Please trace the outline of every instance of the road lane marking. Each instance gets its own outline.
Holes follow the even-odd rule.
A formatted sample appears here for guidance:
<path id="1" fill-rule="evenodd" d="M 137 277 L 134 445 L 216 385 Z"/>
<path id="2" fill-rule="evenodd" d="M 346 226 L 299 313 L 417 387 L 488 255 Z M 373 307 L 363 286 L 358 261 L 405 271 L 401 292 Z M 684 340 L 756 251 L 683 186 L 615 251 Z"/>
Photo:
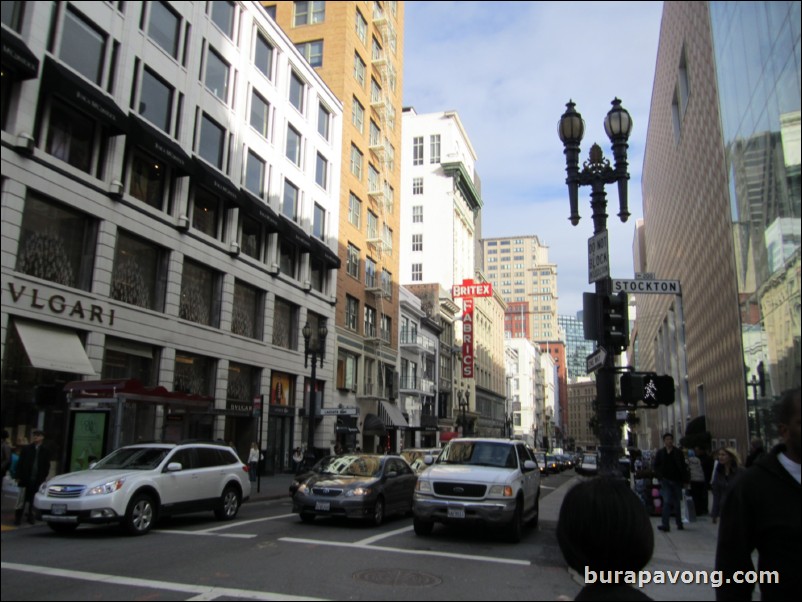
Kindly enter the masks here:
<path id="1" fill-rule="evenodd" d="M 255 534 L 235 534 L 215 533 L 204 531 L 193 531 L 189 530 L 185 531 L 179 530 L 159 529 L 152 532 L 157 533 L 180 535 L 203 536 L 210 537 L 228 538 L 237 539 L 252 539 L 258 536 Z"/>
<path id="2" fill-rule="evenodd" d="M 353 549 L 358 549 L 373 552 L 384 552 L 411 555 L 458 559 L 461 560 L 471 560 L 490 563 L 515 565 L 520 566 L 531 566 L 531 562 L 523 560 L 498 558 L 482 556 L 422 550 L 409 550 L 369 545 L 363 545 L 359 543 L 350 543 L 334 542 L 297 538 L 279 538 L 279 541 L 302 544 L 320 546 L 343 547 Z"/>
<path id="3" fill-rule="evenodd" d="M 385 533 L 383 533 L 355 542 L 356 545 L 361 545 L 366 546 L 396 535 L 407 532 L 412 531 L 414 527 L 411 524 L 410 526 Z"/>
<path id="4" fill-rule="evenodd" d="M 230 523 L 215 527 L 198 531 L 200 533 L 211 533 L 217 531 L 239 526 L 243 526 L 261 522 L 284 519 L 298 516 L 294 513 L 274 516 L 235 522 L 236 523 Z"/>
<path id="5" fill-rule="evenodd" d="M 222 587 L 209 586 L 133 578 L 107 574 L 59 569 L 48 567 L 6 562 L 1 562 L 0 567 L 4 570 L 12 570 L 21 572 L 32 573 L 38 576 L 42 575 L 100 583 L 165 590 L 198 595 L 198 600 L 209 600 L 222 597 L 251 599 L 256 600 L 275 601 L 325 600 L 326 599 L 281 594 L 269 592 Z"/>

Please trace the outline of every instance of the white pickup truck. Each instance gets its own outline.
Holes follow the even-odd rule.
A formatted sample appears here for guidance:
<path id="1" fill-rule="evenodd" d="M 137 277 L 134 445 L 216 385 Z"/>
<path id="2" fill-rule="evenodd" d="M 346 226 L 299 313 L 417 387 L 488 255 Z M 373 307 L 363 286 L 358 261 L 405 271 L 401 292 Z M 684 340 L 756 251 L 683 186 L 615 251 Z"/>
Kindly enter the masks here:
<path id="1" fill-rule="evenodd" d="M 520 541 L 525 523 L 537 525 L 539 513 L 540 473 L 533 451 L 520 441 L 486 438 L 452 439 L 436 460 L 427 457 L 428 468 L 419 476 L 413 503 L 414 529 L 417 535 L 431 534 L 435 522 L 454 524 L 481 523 L 505 527 L 508 539 L 514 542 Z"/>

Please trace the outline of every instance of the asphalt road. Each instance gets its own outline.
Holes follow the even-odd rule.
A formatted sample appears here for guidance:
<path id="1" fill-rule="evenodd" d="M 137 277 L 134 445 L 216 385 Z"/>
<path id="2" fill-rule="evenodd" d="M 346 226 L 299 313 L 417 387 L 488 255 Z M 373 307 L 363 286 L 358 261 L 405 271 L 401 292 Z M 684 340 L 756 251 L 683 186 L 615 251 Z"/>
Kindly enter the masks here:
<path id="1" fill-rule="evenodd" d="M 430 537 L 415 536 L 410 517 L 393 517 L 379 528 L 335 519 L 320 519 L 305 525 L 292 513 L 289 499 L 246 503 L 235 521 L 220 524 L 209 513 L 169 519 L 145 537 L 128 537 L 116 528 L 82 527 L 68 535 L 54 535 L 45 525 L 2 533 L 2 600 L 270 600 L 304 598 L 371 600 L 512 600 L 555 599 L 562 594 L 573 597 L 580 587 L 569 578 L 555 538 L 555 524 L 543 520 L 537 529 L 527 529 L 520 544 L 508 544 L 499 533 L 483 529 L 465 530 L 437 526 Z M 574 475 L 572 471 L 544 479 L 542 493 L 545 497 Z"/>

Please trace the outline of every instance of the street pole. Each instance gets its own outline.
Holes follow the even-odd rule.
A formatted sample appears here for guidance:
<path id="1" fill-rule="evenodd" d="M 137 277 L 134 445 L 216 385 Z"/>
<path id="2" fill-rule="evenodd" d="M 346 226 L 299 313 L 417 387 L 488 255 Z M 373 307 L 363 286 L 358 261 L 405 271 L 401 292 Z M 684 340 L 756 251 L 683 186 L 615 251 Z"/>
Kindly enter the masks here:
<path id="1" fill-rule="evenodd" d="M 315 458 L 314 446 L 315 424 L 317 393 L 317 367 L 318 355 L 320 359 L 321 368 L 325 351 L 325 343 L 328 332 L 325 324 L 321 323 L 318 328 L 316 340 L 310 341 L 312 330 L 308 321 L 302 329 L 305 346 L 305 367 L 307 367 L 307 362 L 310 355 L 312 360 L 311 375 L 311 381 L 309 397 L 308 425 L 307 462 L 310 468 L 314 464 Z"/>

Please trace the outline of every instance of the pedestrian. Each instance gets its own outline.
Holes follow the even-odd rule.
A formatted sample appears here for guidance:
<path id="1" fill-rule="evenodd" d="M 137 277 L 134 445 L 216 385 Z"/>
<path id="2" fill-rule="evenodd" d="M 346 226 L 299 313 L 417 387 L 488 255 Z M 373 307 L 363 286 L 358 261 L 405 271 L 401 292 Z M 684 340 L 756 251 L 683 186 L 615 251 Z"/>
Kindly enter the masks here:
<path id="1" fill-rule="evenodd" d="M 751 467 L 754 462 L 765 453 L 765 451 L 762 440 L 756 437 L 751 439 L 750 446 L 750 450 L 745 461 L 745 467 L 747 468 Z"/>
<path id="2" fill-rule="evenodd" d="M 652 600 L 646 594 L 626 583 L 623 576 L 627 571 L 635 573 L 645 567 L 652 557 L 654 546 L 654 535 L 647 511 L 635 493 L 620 479 L 599 477 L 581 482 L 568 491 L 561 505 L 556 533 L 559 546 L 567 564 L 581 576 L 587 578 L 592 575 L 592 582 L 585 585 L 574 600 Z"/>
<path id="3" fill-rule="evenodd" d="M 0 481 L 4 478 L 11 465 L 12 455 L 12 448 L 9 442 L 9 434 L 7 430 L 3 430 L 2 434 L 0 470 Z"/>
<path id="4" fill-rule="evenodd" d="M 705 447 L 697 446 L 694 451 L 696 455 L 699 459 L 704 473 L 705 492 L 703 496 L 700 495 L 701 507 L 697 506 L 696 510 L 697 516 L 706 516 L 709 512 L 709 493 L 711 485 L 714 467 L 714 461 Z"/>
<path id="5" fill-rule="evenodd" d="M 657 452 L 654 464 L 654 469 L 661 481 L 662 513 L 662 524 L 658 525 L 658 529 L 665 532 L 670 532 L 670 518 L 672 511 L 676 514 L 677 530 L 684 530 L 681 515 L 682 494 L 683 484 L 689 482 L 689 476 L 686 462 L 682 451 L 674 445 L 673 434 L 665 433 L 663 437 L 664 447 Z"/>
<path id="6" fill-rule="evenodd" d="M 32 435 L 32 442 L 21 450 L 20 457 L 16 471 L 17 481 L 20 488 L 15 509 L 14 525 L 20 525 L 24 511 L 27 504 L 27 519 L 30 524 L 34 524 L 35 518 L 33 503 L 34 497 L 39 488 L 47 479 L 51 469 L 51 462 L 52 454 L 49 447 L 44 444 L 45 434 L 40 430 L 33 430 Z"/>
<path id="7" fill-rule="evenodd" d="M 708 482 L 705 479 L 705 473 L 701 461 L 693 450 L 688 450 L 688 462 L 690 478 L 690 494 L 696 511 L 696 515 L 699 516 L 702 509 L 707 513 Z"/>
<path id="8" fill-rule="evenodd" d="M 736 450 L 732 448 L 721 448 L 717 453 L 717 465 L 714 473 L 712 482 L 713 504 L 711 512 L 712 522 L 717 524 L 721 507 L 734 482 L 740 470 L 738 454 Z"/>
<path id="9" fill-rule="evenodd" d="M 248 460 L 249 472 L 249 478 L 251 482 L 256 482 L 261 454 L 257 442 L 252 442 L 251 448 L 250 448 Z"/>
<path id="10" fill-rule="evenodd" d="M 715 568 L 727 577 L 716 591 L 716 600 L 751 600 L 755 581 L 748 579 L 729 579 L 739 570 L 741 575 L 749 575 L 755 568 L 752 562 L 752 552 L 758 550 L 758 571 L 776 571 L 779 578 L 760 581 L 761 600 L 799 600 L 802 595 L 802 499 L 800 482 L 802 478 L 802 389 L 798 388 L 784 393 L 775 410 L 778 430 L 782 443 L 756 460 L 753 466 L 743 472 L 733 486 L 723 505 L 718 536 Z"/>
<path id="11" fill-rule="evenodd" d="M 300 447 L 296 447 L 294 451 L 292 456 L 293 470 L 295 475 L 298 475 L 300 473 L 300 469 L 303 462 L 303 454 Z"/>

